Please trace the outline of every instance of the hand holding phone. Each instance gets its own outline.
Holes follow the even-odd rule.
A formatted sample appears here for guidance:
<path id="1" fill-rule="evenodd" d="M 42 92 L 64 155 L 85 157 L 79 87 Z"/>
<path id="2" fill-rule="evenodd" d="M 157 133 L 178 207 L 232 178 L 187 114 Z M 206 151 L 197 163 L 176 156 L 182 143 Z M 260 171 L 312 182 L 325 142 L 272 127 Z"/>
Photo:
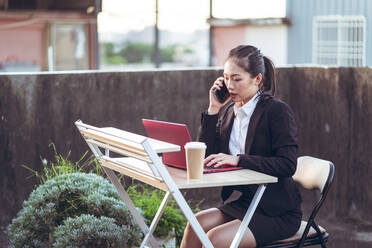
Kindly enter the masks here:
<path id="1" fill-rule="evenodd" d="M 230 95 L 226 86 L 225 81 L 222 81 L 223 86 L 222 86 L 220 90 L 216 89 L 215 88 L 214 93 L 217 99 L 220 103 L 224 103 L 230 96 Z"/>

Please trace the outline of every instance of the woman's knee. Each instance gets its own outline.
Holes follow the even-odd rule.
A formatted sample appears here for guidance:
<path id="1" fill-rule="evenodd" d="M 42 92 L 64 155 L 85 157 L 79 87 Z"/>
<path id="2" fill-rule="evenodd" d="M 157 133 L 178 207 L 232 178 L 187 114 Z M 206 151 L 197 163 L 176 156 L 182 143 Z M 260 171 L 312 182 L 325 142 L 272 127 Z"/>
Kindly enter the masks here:
<path id="1" fill-rule="evenodd" d="M 210 240 L 215 248 L 220 248 L 229 247 L 231 244 L 238 230 L 239 225 L 237 225 L 237 221 L 233 221 L 213 228 L 207 232 L 207 235 Z M 240 243 L 240 247 L 248 248 L 252 248 L 256 247 L 256 242 L 252 232 L 248 229 L 247 229 Z"/>
<path id="2" fill-rule="evenodd" d="M 204 210 L 195 214 L 195 216 L 197 220 L 205 232 L 206 232 L 210 229 L 209 226 L 208 219 L 210 220 L 213 210 L 209 209 L 205 210 Z M 188 221 L 184 232 L 185 236 L 187 234 L 194 233 L 193 229 L 190 223 Z"/>
<path id="3" fill-rule="evenodd" d="M 212 229 L 207 232 L 207 235 L 210 240 L 215 248 L 223 247 L 227 247 L 230 246 L 226 244 L 226 242 L 229 238 L 225 236 L 223 232 L 221 232 L 221 229 L 217 227 Z"/>
<path id="4" fill-rule="evenodd" d="M 207 232 L 212 228 L 219 225 L 223 224 L 226 221 L 223 214 L 222 215 L 221 211 L 216 208 L 212 208 L 210 209 L 204 210 L 200 212 L 198 212 L 195 216 L 205 232 Z M 191 227 L 189 223 L 188 222 L 187 227 L 188 225 L 190 229 Z"/>

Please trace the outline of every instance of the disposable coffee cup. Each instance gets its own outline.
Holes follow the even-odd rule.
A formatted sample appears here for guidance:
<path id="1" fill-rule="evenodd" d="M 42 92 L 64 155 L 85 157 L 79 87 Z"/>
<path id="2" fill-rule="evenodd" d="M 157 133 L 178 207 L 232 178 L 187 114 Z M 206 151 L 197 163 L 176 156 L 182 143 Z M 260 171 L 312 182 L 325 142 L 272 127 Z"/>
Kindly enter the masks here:
<path id="1" fill-rule="evenodd" d="M 205 153 L 206 149 L 206 144 L 202 142 L 189 142 L 184 145 L 186 155 L 187 171 L 187 178 L 188 180 L 193 179 L 201 179 L 203 174 L 204 162 Z"/>

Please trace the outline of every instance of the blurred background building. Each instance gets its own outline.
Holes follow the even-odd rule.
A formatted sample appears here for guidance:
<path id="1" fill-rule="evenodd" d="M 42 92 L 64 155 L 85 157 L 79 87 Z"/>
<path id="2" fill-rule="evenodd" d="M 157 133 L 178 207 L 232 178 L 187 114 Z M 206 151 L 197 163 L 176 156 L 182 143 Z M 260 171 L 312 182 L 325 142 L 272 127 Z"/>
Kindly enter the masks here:
<path id="1" fill-rule="evenodd" d="M 251 44 L 259 48 L 263 53 L 271 58 L 276 65 L 283 65 L 287 64 L 287 36 L 290 23 L 287 18 L 262 18 L 240 19 L 214 18 L 213 17 L 208 19 L 212 32 L 212 61 L 213 65 L 223 65 L 226 57 L 230 49 L 241 44 Z"/>
<path id="2" fill-rule="evenodd" d="M 311 0 L 286 0 L 286 16 L 282 18 L 226 19 L 222 18 L 209 18 L 209 23 L 213 31 L 213 64 L 222 65 L 229 49 L 239 44 L 252 44 L 257 46 L 267 55 L 272 58 L 277 65 L 296 64 L 310 64 L 334 66 L 372 66 L 372 42 L 371 38 L 372 30 L 372 0 Z"/>
<path id="3" fill-rule="evenodd" d="M 372 0 L 314 0 L 310 1 L 304 0 L 287 0 L 287 16 L 291 21 L 292 24 L 288 31 L 288 64 L 306 64 L 311 63 L 325 65 L 348 66 L 372 66 Z"/>
<path id="4" fill-rule="evenodd" d="M 139 0 L 135 2 L 124 0 L 83 0 L 79 1 L 65 0 L 0 0 L 0 71 L 37 71 L 103 69 L 119 70 L 124 69 L 141 69 L 159 67 L 167 68 L 188 67 L 221 66 L 229 50 L 239 44 L 251 44 L 258 47 L 279 66 L 290 64 L 313 64 L 335 66 L 372 66 L 372 45 L 371 38 L 372 28 L 372 0 L 281 0 L 249 1 L 233 0 L 229 2 L 218 0 L 201 1 Z M 282 10 L 278 12 L 267 12 L 279 6 Z"/>
<path id="5" fill-rule="evenodd" d="M 96 69 L 99 61 L 98 54 L 97 13 L 101 11 L 101 2 L 98 0 L 82 0 L 78 1 L 68 0 L 0 0 L 0 71 L 34 71 L 73 70 Z"/>

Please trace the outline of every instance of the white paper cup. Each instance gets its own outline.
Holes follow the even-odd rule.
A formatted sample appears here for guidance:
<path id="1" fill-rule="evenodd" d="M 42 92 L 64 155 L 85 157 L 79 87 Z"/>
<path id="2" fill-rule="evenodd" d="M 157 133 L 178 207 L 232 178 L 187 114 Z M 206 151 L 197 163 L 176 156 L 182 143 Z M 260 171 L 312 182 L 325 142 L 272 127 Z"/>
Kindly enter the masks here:
<path id="1" fill-rule="evenodd" d="M 184 145 L 186 155 L 187 169 L 187 178 L 188 180 L 193 179 L 201 179 L 203 174 L 204 162 L 205 153 L 206 149 L 206 144 L 202 142 L 189 142 Z"/>

